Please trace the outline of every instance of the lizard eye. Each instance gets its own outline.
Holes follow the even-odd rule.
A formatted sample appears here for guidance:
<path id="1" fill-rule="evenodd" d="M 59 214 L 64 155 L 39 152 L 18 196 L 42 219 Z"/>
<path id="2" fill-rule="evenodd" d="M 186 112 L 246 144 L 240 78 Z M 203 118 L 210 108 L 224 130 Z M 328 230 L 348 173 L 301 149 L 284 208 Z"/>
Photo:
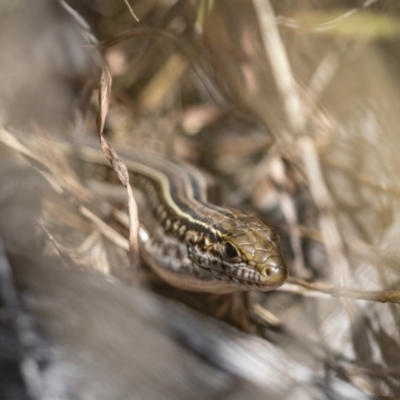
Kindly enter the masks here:
<path id="1" fill-rule="evenodd" d="M 235 258 L 239 256 L 239 254 L 237 250 L 232 244 L 228 242 L 224 246 L 224 255 L 228 258 L 230 259 Z"/>

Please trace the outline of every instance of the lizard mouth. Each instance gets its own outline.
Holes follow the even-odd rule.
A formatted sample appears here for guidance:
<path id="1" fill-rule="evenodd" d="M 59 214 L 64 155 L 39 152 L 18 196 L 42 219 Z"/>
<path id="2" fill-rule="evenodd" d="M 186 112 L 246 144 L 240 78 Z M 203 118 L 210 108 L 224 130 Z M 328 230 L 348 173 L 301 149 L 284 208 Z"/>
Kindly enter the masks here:
<path id="1" fill-rule="evenodd" d="M 261 270 L 250 267 L 243 263 L 233 267 L 233 266 L 227 263 L 223 263 L 219 268 L 206 268 L 211 270 L 218 271 L 221 275 L 219 279 L 222 281 L 229 281 L 229 282 L 243 287 L 243 289 L 247 289 L 261 291 L 267 291 L 275 289 L 283 284 L 287 277 L 287 269 L 285 264 L 279 265 L 274 265 L 266 266 Z"/>

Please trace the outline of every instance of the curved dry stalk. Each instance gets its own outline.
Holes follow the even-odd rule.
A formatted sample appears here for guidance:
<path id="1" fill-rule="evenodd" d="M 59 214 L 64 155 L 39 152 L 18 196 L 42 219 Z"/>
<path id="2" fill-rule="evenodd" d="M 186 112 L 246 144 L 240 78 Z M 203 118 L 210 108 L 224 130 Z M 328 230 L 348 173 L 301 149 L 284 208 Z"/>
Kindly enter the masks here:
<path id="1" fill-rule="evenodd" d="M 126 166 L 122 161 L 114 149 L 108 144 L 103 135 L 104 126 L 109 107 L 111 91 L 112 79 L 111 74 L 104 60 L 102 59 L 103 66 L 100 84 L 99 95 L 99 110 L 97 118 L 97 122 L 98 134 L 102 150 L 105 158 L 109 161 L 121 182 L 126 188 L 128 196 L 128 204 L 130 221 L 129 232 L 129 255 L 131 268 L 133 269 L 132 284 L 138 285 L 138 271 L 140 260 L 138 234 L 139 227 L 138 208 L 133 196 L 129 180 L 129 174 Z"/>

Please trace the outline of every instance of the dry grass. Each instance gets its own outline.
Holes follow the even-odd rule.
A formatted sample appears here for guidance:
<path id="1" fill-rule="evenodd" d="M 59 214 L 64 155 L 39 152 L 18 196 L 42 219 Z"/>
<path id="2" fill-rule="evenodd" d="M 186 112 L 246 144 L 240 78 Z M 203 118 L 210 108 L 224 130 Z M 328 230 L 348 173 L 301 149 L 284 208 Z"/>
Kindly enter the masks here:
<path id="1" fill-rule="evenodd" d="M 314 29 L 302 29 L 302 19 L 288 19 L 301 15 L 329 17 L 331 13 L 313 13 L 305 6 L 293 11 L 284 2 L 242 1 L 229 8 L 229 1 L 199 2 L 198 8 L 185 2 L 132 2 L 111 7 L 107 13 L 86 9 L 100 42 L 96 44 L 84 28 L 72 21 L 65 34 L 78 31 L 83 37 L 71 39 L 70 57 L 74 57 L 74 45 L 88 52 L 84 59 L 74 61 L 82 68 L 62 74 L 56 86 L 63 101 L 63 124 L 31 109 L 24 118 L 7 117 L 21 93 L 9 85 L 11 94 L 0 98 L 5 114 L 0 140 L 4 153 L 39 170 L 51 187 L 45 194 L 40 224 L 47 239 L 46 252 L 59 254 L 68 266 L 98 271 L 114 280 L 148 288 L 212 314 L 221 305 L 213 299 L 208 303 L 202 296 L 180 292 L 162 283 L 146 269 L 139 266 L 138 233 L 139 221 L 126 167 L 108 142 L 187 160 L 208 172 L 225 195 L 222 203 L 251 211 L 280 232 L 291 278 L 279 291 L 254 295 L 257 306 L 253 321 L 256 334 L 274 340 L 285 348 L 288 339 L 294 347 L 303 343 L 319 351 L 335 371 L 340 371 L 355 388 L 372 395 L 394 395 L 399 392 L 398 365 L 387 355 L 390 351 L 400 356 L 399 316 L 400 280 L 398 229 L 400 167 L 396 155 L 398 124 L 396 110 L 389 108 L 400 92 L 391 68 L 398 64 L 387 54 L 378 34 L 344 36 L 339 28 L 356 16 L 365 30 L 364 16 L 380 25 L 382 18 L 396 18 L 374 7 L 379 1 L 344 10 L 326 29 L 332 33 L 321 35 Z M 98 134 L 103 152 L 128 194 L 120 190 L 120 183 L 95 185 L 75 161 L 64 152 L 59 140 L 74 141 L 77 153 L 84 137 Z M 35 43 L 45 53 L 57 43 Z M 45 88 L 47 79 L 39 69 L 35 76 Z M 69 95 L 79 80 L 77 98 Z M 397 44 L 397 34 L 384 37 Z M 46 62 L 46 70 L 54 68 L 50 57 Z M 390 350 L 387 343 L 378 332 L 390 337 Z M 0 66 L 3 76 L 12 70 Z M 52 102 L 45 90 L 43 102 Z M 281 332 L 277 340 L 274 328 Z"/>

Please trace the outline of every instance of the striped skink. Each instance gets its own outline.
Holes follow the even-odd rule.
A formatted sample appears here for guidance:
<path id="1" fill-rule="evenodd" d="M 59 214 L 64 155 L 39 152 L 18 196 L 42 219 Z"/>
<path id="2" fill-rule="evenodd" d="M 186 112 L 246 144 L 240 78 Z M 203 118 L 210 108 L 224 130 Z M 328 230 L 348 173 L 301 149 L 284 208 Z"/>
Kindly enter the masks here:
<path id="1" fill-rule="evenodd" d="M 160 277 L 173 286 L 184 290 L 214 293 L 229 293 L 239 291 L 266 291 L 275 289 L 284 283 L 287 276 L 287 268 L 281 251 L 279 238 L 275 230 L 250 215 L 238 210 L 219 207 L 207 201 L 206 183 L 202 174 L 193 167 L 154 156 L 144 155 L 140 153 L 122 151 L 118 148 L 118 153 L 128 168 L 132 185 L 144 193 L 151 211 L 142 222 L 148 228 L 141 236 L 141 254 L 148 264 Z M 98 148 L 83 145 L 78 148 L 81 156 L 95 168 L 101 166 L 114 173 Z"/>

